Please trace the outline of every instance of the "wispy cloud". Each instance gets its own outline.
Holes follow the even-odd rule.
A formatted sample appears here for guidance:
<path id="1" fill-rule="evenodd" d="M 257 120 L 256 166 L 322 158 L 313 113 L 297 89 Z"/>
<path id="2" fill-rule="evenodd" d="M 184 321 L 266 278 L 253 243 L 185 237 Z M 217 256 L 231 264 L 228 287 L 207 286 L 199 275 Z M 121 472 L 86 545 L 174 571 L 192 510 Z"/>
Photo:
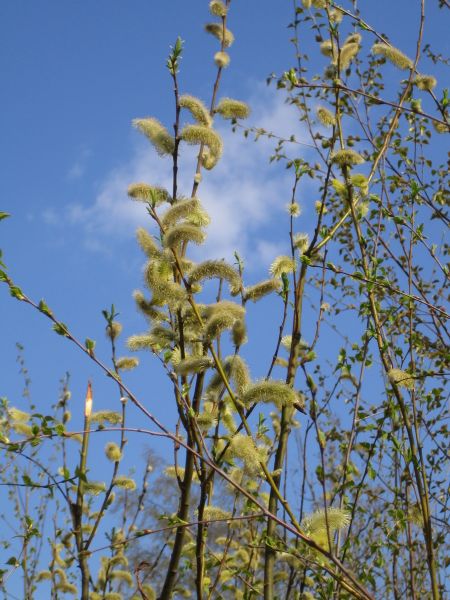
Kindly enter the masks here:
<path id="1" fill-rule="evenodd" d="M 236 249 L 251 265 L 253 257 L 257 256 L 258 260 L 269 261 L 287 245 L 273 239 L 272 223 L 279 219 L 289 198 L 292 185 L 292 177 L 280 163 L 269 164 L 269 157 L 274 147 L 274 141 L 262 136 L 256 143 L 253 136 L 244 137 L 241 131 L 233 134 L 228 123 L 218 123 L 217 127 L 224 140 L 224 155 L 215 169 L 205 173 L 199 189 L 199 196 L 211 217 L 206 245 L 201 252 L 207 252 L 208 256 L 231 258 Z M 74 204 L 69 207 L 67 216 L 71 224 L 82 227 L 88 243 L 95 236 L 96 244 L 87 243 L 90 248 L 99 248 L 103 237 L 105 244 L 110 243 L 112 238 L 122 238 L 132 236 L 137 226 L 146 224 L 149 218 L 141 204 L 130 201 L 125 194 L 128 186 L 131 182 L 144 181 L 171 189 L 171 164 L 169 160 L 159 158 L 146 140 L 138 140 L 133 156 L 128 161 L 108 174 L 91 205 Z M 258 92 L 258 96 L 249 102 L 253 109 L 252 116 L 249 121 L 254 125 L 287 137 L 294 133 L 300 141 L 303 133 L 294 108 L 284 104 L 282 96 L 261 88 Z M 187 195 L 191 192 L 195 161 L 195 150 L 183 148 L 180 169 L 180 191 Z"/>
<path id="2" fill-rule="evenodd" d="M 91 155 L 90 148 L 84 147 L 80 152 L 78 157 L 76 161 L 72 164 L 67 173 L 67 178 L 70 180 L 76 180 L 81 178 L 84 174 L 86 170 L 88 160 Z"/>

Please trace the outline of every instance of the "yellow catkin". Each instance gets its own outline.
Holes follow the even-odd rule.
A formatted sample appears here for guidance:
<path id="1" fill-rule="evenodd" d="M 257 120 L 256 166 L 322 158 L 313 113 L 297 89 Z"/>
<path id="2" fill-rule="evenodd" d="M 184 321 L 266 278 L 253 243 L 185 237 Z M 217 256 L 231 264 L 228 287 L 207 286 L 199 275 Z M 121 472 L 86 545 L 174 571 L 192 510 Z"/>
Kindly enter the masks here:
<path id="1" fill-rule="evenodd" d="M 410 69 L 414 66 L 412 60 L 395 47 L 380 43 L 375 43 L 372 48 L 372 53 L 376 55 L 380 55 L 384 57 L 388 60 L 398 68 L 404 70 Z"/>

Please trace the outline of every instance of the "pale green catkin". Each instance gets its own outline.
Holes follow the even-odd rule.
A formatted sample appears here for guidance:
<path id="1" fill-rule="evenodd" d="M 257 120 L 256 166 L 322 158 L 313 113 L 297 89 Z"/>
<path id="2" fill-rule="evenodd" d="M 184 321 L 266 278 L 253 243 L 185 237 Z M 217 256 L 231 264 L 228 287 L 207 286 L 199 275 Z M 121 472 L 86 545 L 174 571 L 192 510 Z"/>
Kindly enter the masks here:
<path id="1" fill-rule="evenodd" d="M 361 164 L 365 162 L 363 157 L 355 151 L 351 149 L 344 149 L 336 152 L 332 155 L 332 161 L 342 167 L 350 167 L 357 164 Z"/>
<path id="2" fill-rule="evenodd" d="M 305 9 L 309 9 L 310 8 L 312 3 L 311 0 L 301 0 L 302 4 L 302 5 Z"/>
<path id="3" fill-rule="evenodd" d="M 233 314 L 224 312 L 220 312 L 209 318 L 205 325 L 205 330 L 206 338 L 210 340 L 217 338 L 224 331 L 232 328 L 236 320 L 236 318 Z"/>
<path id="4" fill-rule="evenodd" d="M 214 111 L 219 114 L 226 119 L 243 119 L 248 118 L 250 113 L 250 109 L 248 105 L 244 102 L 229 98 L 222 98 L 217 105 Z"/>
<path id="5" fill-rule="evenodd" d="M 208 521 L 212 521 L 222 519 L 227 519 L 231 517 L 231 513 L 219 507 L 210 505 L 204 507 L 203 516 L 203 520 Z"/>
<path id="6" fill-rule="evenodd" d="M 121 460 L 122 458 L 122 453 L 119 446 L 115 443 L 114 442 L 110 442 L 106 444 L 105 449 L 105 454 L 108 459 L 113 462 L 117 462 Z"/>
<path id="7" fill-rule="evenodd" d="M 95 412 L 91 414 L 91 422 L 96 422 L 100 424 L 104 424 L 106 422 L 115 425 L 122 423 L 122 415 L 118 412 L 105 410 L 101 411 Z"/>
<path id="8" fill-rule="evenodd" d="M 210 4 L 209 5 L 209 9 L 212 15 L 220 17 L 225 17 L 227 13 L 227 8 L 225 4 L 220 0 L 211 0 Z"/>
<path id="9" fill-rule="evenodd" d="M 29 413 L 22 411 L 19 409 L 15 407 L 10 407 L 8 410 L 8 414 L 11 420 L 17 422 L 21 422 L 25 423 L 29 421 L 31 417 Z"/>
<path id="10" fill-rule="evenodd" d="M 11 427 L 18 435 L 22 435 L 26 437 L 31 437 L 33 436 L 33 432 L 32 427 L 22 422 L 16 422 L 11 424 Z"/>
<path id="11" fill-rule="evenodd" d="M 179 102 L 180 107 L 187 109 L 198 124 L 210 127 L 212 123 L 212 119 L 210 114 L 207 108 L 203 102 L 199 99 L 195 97 L 185 94 L 180 97 Z"/>
<path id="12" fill-rule="evenodd" d="M 362 195 L 367 195 L 368 193 L 369 188 L 369 184 L 368 180 L 365 175 L 361 174 L 353 174 L 350 179 L 353 186 L 359 189 Z"/>
<path id="13" fill-rule="evenodd" d="M 222 42 L 225 47 L 231 46 L 234 41 L 234 36 L 230 30 L 223 28 L 222 24 L 218 23 L 209 23 L 205 25 L 205 32 L 209 33 L 215 37 L 221 42 Z"/>
<path id="14" fill-rule="evenodd" d="M 270 279 L 261 282 L 252 286 L 244 287 L 244 298 L 246 301 L 250 300 L 254 302 L 271 293 L 276 292 L 280 289 L 281 285 L 281 281 L 278 279 Z"/>
<path id="15" fill-rule="evenodd" d="M 181 199 L 176 202 L 164 213 L 160 219 L 164 229 L 171 227 L 179 221 L 188 217 L 198 209 L 200 205 L 199 199 L 195 198 Z"/>
<path id="16" fill-rule="evenodd" d="M 239 347 L 247 342 L 248 338 L 247 337 L 247 332 L 245 323 L 241 318 L 234 323 L 232 330 L 232 341 L 235 346 Z"/>
<path id="17" fill-rule="evenodd" d="M 195 356 L 190 356 L 180 360 L 177 364 L 174 365 L 174 369 L 175 373 L 182 376 L 187 375 L 193 373 L 199 373 L 208 369 L 213 366 L 214 362 L 210 357 L 204 356 L 197 357 Z"/>
<path id="18" fill-rule="evenodd" d="M 164 314 L 156 309 L 152 303 L 152 302 L 147 300 L 142 292 L 136 289 L 133 293 L 133 297 L 139 310 L 147 317 L 155 321 L 165 320 L 168 318 Z"/>
<path id="19" fill-rule="evenodd" d="M 114 478 L 113 482 L 115 486 L 125 489 L 129 491 L 132 491 L 136 489 L 136 484 L 134 480 L 128 477 L 121 475 L 119 475 Z"/>
<path id="20" fill-rule="evenodd" d="M 199 245 L 203 243 L 206 237 L 204 232 L 199 228 L 194 225 L 186 223 L 182 223 L 173 226 L 165 232 L 163 242 L 165 248 L 175 248 L 182 243 L 186 243 L 190 242 Z"/>
<path id="21" fill-rule="evenodd" d="M 229 66 L 230 62 L 230 56 L 225 52 L 220 51 L 214 54 L 214 60 L 217 67 L 221 68 L 225 68 Z"/>
<path id="22" fill-rule="evenodd" d="M 238 355 L 231 355 L 226 357 L 222 363 L 222 367 L 227 378 L 230 382 L 239 396 L 242 396 L 250 383 L 250 376 L 248 366 L 244 360 Z M 221 375 L 217 371 L 212 377 L 208 385 L 207 392 L 212 394 L 213 396 L 220 393 L 224 385 Z"/>
<path id="23" fill-rule="evenodd" d="M 110 578 L 113 580 L 118 580 L 125 583 L 129 586 L 132 587 L 134 583 L 133 577 L 129 571 L 121 570 L 115 570 L 110 573 Z"/>
<path id="24" fill-rule="evenodd" d="M 336 125 L 336 119 L 334 114 L 326 108 L 324 107 L 320 106 L 316 109 L 316 113 L 319 120 L 322 124 L 323 125 L 327 127 L 331 127 Z"/>
<path id="25" fill-rule="evenodd" d="M 194 266 L 189 275 L 189 282 L 191 285 L 195 283 L 200 283 L 206 279 L 221 279 L 225 280 L 229 283 L 231 292 L 233 294 L 238 294 L 241 287 L 241 280 L 238 272 L 230 265 L 223 261 L 217 260 L 208 260 Z"/>
<path id="26" fill-rule="evenodd" d="M 291 273 L 296 270 L 296 261 L 291 257 L 282 255 L 284 256 L 278 256 L 272 263 L 269 270 L 270 274 L 274 277 L 280 277 L 284 274 Z"/>
<path id="27" fill-rule="evenodd" d="M 152 349 L 154 342 L 153 338 L 150 334 L 146 333 L 147 334 L 138 334 L 130 336 L 127 341 L 127 346 L 130 351 L 137 351 L 147 349 Z"/>
<path id="28" fill-rule="evenodd" d="M 212 155 L 218 160 L 222 154 L 223 146 L 221 138 L 217 132 L 210 128 L 206 127 L 203 125 L 188 125 L 183 128 L 180 136 L 182 140 L 191 145 L 206 145 L 209 149 Z"/>
<path id="29" fill-rule="evenodd" d="M 404 387 L 408 389 L 414 389 L 414 378 L 408 373 L 400 369 L 393 368 L 389 370 L 388 375 L 389 380 L 393 383 L 399 386 Z"/>
<path id="30" fill-rule="evenodd" d="M 138 119 L 133 120 L 133 125 L 146 136 L 153 145 L 160 156 L 169 155 L 173 154 L 175 147 L 175 141 L 164 126 L 156 119 L 152 117 L 148 117 L 150 118 Z"/>
<path id="31" fill-rule="evenodd" d="M 261 469 L 261 463 L 265 463 L 267 460 L 267 450 L 263 447 L 257 447 L 251 437 L 247 436 L 248 435 L 237 434 L 231 440 L 228 452 L 232 457 L 237 458 L 243 461 L 245 472 L 252 475 L 257 475 Z"/>
<path id="32" fill-rule="evenodd" d="M 119 337 L 122 331 L 122 326 L 119 322 L 115 321 L 111 322 L 113 323 L 107 325 L 105 329 L 106 334 L 109 339 L 114 340 Z"/>
<path id="33" fill-rule="evenodd" d="M 149 185 L 145 183 L 139 182 L 128 185 L 128 194 L 130 198 L 144 202 L 149 203 L 153 206 L 157 206 L 165 202 L 171 202 L 171 197 L 167 190 L 161 187 Z"/>
<path id="34" fill-rule="evenodd" d="M 437 81 L 435 77 L 431 75 L 418 74 L 414 81 L 415 85 L 422 91 L 432 91 L 437 84 Z"/>
<path id="35" fill-rule="evenodd" d="M 360 47 L 359 43 L 355 42 L 347 43 L 340 49 L 339 60 L 339 65 L 341 69 L 346 69 L 355 56 L 359 53 Z"/>
<path id="36" fill-rule="evenodd" d="M 106 486 L 105 482 L 97 481 L 89 481 L 84 483 L 83 488 L 84 492 L 89 495 L 96 496 L 106 491 Z"/>
<path id="37" fill-rule="evenodd" d="M 304 253 L 308 248 L 310 244 L 309 235 L 306 233 L 296 233 L 293 237 L 293 242 L 294 246 L 298 251 L 300 255 L 304 254 Z"/>
<path id="38" fill-rule="evenodd" d="M 344 43 L 344 46 L 348 44 L 357 43 L 355 44 L 360 44 L 362 40 L 362 36 L 358 33 L 352 33 L 354 34 L 350 34 L 346 39 Z"/>
<path id="39" fill-rule="evenodd" d="M 381 43 L 377 43 L 372 46 L 372 54 L 379 55 L 383 56 L 398 68 L 402 70 L 413 69 L 413 61 L 399 50 L 397 48 Z"/>
<path id="40" fill-rule="evenodd" d="M 296 403 L 298 403 L 300 398 L 297 392 L 292 387 L 281 381 L 264 380 L 248 386 L 241 398 L 242 402 L 248 407 L 259 402 L 267 403 L 271 402 L 279 409 L 285 406 L 291 406 Z"/>
<path id="41" fill-rule="evenodd" d="M 330 41 L 329 39 L 324 41 L 320 44 L 320 50 L 322 54 L 328 57 L 332 57 L 336 54 L 336 49 L 334 44 L 331 39 Z"/>
<path id="42" fill-rule="evenodd" d="M 343 509 L 329 507 L 325 515 L 325 510 L 319 510 L 307 516 L 302 520 L 301 525 L 306 535 L 322 547 L 329 548 L 327 529 L 327 522 L 330 535 L 332 539 L 335 532 L 344 528 L 350 523 L 350 516 L 349 512 Z"/>
<path id="43" fill-rule="evenodd" d="M 119 357 L 116 362 L 116 366 L 117 370 L 131 370 L 135 368 L 139 365 L 139 359 L 135 357 Z"/>
<path id="44" fill-rule="evenodd" d="M 245 308 L 241 306 L 241 305 L 231 301 L 224 300 L 219 302 L 212 304 L 204 306 L 203 313 L 206 319 L 219 314 L 225 313 L 233 315 L 236 319 L 240 319 L 244 318 L 245 314 Z"/>
<path id="45" fill-rule="evenodd" d="M 152 257 L 160 255 L 161 252 L 155 240 L 151 234 L 147 232 L 144 228 L 139 227 L 136 231 L 136 237 L 139 245 L 143 251 L 148 257 Z"/>

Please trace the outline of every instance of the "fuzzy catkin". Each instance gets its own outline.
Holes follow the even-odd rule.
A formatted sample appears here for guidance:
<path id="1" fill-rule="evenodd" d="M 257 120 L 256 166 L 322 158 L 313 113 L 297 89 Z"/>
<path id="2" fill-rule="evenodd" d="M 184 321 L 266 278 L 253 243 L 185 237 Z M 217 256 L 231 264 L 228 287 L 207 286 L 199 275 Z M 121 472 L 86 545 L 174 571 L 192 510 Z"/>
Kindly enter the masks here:
<path id="1" fill-rule="evenodd" d="M 372 46 L 372 54 L 379 55 L 383 56 L 399 69 L 404 70 L 410 69 L 414 66 L 412 60 L 395 47 L 385 44 L 381 43 L 377 43 Z"/>
<path id="2" fill-rule="evenodd" d="M 224 47 L 230 47 L 234 41 L 234 35 L 230 30 L 226 29 L 224 30 L 222 24 L 218 23 L 209 23 L 205 25 L 205 31 L 216 37 L 219 41 L 223 43 Z"/>
<path id="3" fill-rule="evenodd" d="M 210 114 L 207 108 L 201 100 L 197 98 L 190 95 L 185 94 L 180 97 L 179 101 L 180 107 L 189 110 L 189 111 L 198 124 L 210 127 L 212 123 L 212 119 Z"/>
<path id="4" fill-rule="evenodd" d="M 259 402 L 272 403 L 279 409 L 285 406 L 291 406 L 298 402 L 300 398 L 296 391 L 286 383 L 279 381 L 263 380 L 249 386 L 241 398 L 243 403 L 248 407 Z"/>
<path id="5" fill-rule="evenodd" d="M 254 302 L 271 293 L 276 292 L 280 289 L 281 285 L 281 281 L 278 279 L 269 279 L 261 282 L 252 286 L 244 287 L 244 298 L 246 301 L 250 300 Z"/>
<path id="6" fill-rule="evenodd" d="M 192 215 L 200 207 L 200 203 L 198 199 L 194 197 L 195 198 L 181 199 L 176 202 L 164 213 L 160 219 L 164 229 L 171 227 L 179 221 Z"/>
<path id="7" fill-rule="evenodd" d="M 230 265 L 223 261 L 217 260 L 208 260 L 194 266 L 189 275 L 189 282 L 192 286 L 193 283 L 200 283 L 206 279 L 223 279 L 229 282 L 231 293 L 238 293 L 241 286 L 241 280 L 238 272 Z"/>
<path id="8" fill-rule="evenodd" d="M 133 119 L 133 125 L 146 136 L 153 145 L 160 156 L 169 155 L 173 154 L 175 147 L 175 141 L 164 126 L 156 119 L 152 117 L 141 119 Z"/>
<path id="9" fill-rule="evenodd" d="M 244 102 L 240 101 L 230 98 L 222 98 L 217 105 L 215 109 L 215 112 L 221 115 L 225 119 L 244 119 L 248 117 L 250 113 L 250 109 L 248 105 Z"/>
<path id="10" fill-rule="evenodd" d="M 180 244 L 190 242 L 199 245 L 204 242 L 206 235 L 201 229 L 194 225 L 186 223 L 182 223 L 173 226 L 165 232 L 163 242 L 165 248 L 175 248 Z"/>

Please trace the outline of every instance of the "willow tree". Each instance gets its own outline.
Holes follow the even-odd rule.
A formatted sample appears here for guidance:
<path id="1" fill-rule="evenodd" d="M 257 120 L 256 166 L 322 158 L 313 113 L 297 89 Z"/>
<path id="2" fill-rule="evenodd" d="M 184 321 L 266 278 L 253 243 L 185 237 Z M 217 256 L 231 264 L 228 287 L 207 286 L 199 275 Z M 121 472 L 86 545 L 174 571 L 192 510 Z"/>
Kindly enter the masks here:
<path id="1" fill-rule="evenodd" d="M 62 546 L 56 532 L 55 546 L 65 567 L 81 568 L 81 588 L 55 576 L 54 564 L 40 579 L 51 579 L 55 598 L 60 590 L 90 598 L 282 598 L 444 598 L 446 591 L 448 498 L 443 466 L 448 447 L 445 398 L 448 333 L 444 303 L 448 271 L 444 261 L 449 247 L 440 241 L 447 222 L 446 166 L 440 163 L 443 135 L 449 132 L 447 93 L 432 74 L 422 72 L 423 53 L 436 64 L 442 59 L 424 42 L 425 2 L 418 2 L 420 17 L 414 55 L 408 56 L 363 18 L 354 2 L 345 7 L 326 0 L 295 0 L 291 30 L 294 56 L 288 69 L 272 79 L 309 137 L 307 159 L 295 135 L 286 139 L 245 121 L 251 110 L 243 101 L 221 96 L 221 80 L 230 65 L 231 19 L 239 17 L 239 4 L 214 0 L 208 5 L 213 19 L 204 29 L 217 39 L 216 72 L 208 105 L 185 88 L 180 66 L 183 44 L 179 38 L 166 61 L 174 92 L 173 130 L 154 117 L 138 118 L 132 123 L 148 140 L 162 160 L 172 161 L 172 188 L 159 188 L 156 182 L 131 182 L 128 193 L 132 201 L 144 203 L 150 220 L 137 230 L 137 240 L 145 256 L 145 289 L 133 295 L 148 324 L 145 331 L 128 337 L 128 350 L 150 352 L 171 384 L 178 418 L 175 430 L 160 423 L 126 385 L 124 371 L 138 366 L 137 358 L 115 356 L 121 330 L 114 308 L 104 312 L 114 357 L 111 369 L 98 359 L 91 339 L 82 344 L 44 303 L 35 304 L 3 270 L 2 278 L 17 299 L 32 305 L 53 321 L 56 332 L 70 339 L 118 383 L 121 411 L 94 415 L 88 397 L 78 470 L 62 473 L 77 485 L 64 491 L 69 508 Z M 278 140 L 271 159 L 285 163 L 292 177 L 292 194 L 287 198 L 288 254 L 275 257 L 263 281 L 249 282 L 243 256 L 232 265 L 218 256 L 192 261 L 191 247 L 204 244 L 210 219 L 201 201 L 202 181 L 221 159 L 223 143 L 216 125 L 223 119 L 230 120 L 235 133 Z M 159 474 L 158 487 L 152 489 L 147 474 L 133 496 L 134 481 L 117 474 L 124 447 L 126 405 L 132 402 L 159 429 L 158 433 L 173 443 L 175 462 Z M 251 376 L 248 364 L 253 342 L 246 328 L 246 316 L 255 301 L 265 303 L 274 331 L 274 345 L 265 349 L 268 364 L 259 379 Z M 119 426 L 121 443 L 108 443 L 105 453 L 114 466 L 110 483 L 89 481 L 89 438 L 97 424 Z M 16 430 L 22 442 L 3 440 L 5 452 L 19 452 L 29 443 L 38 444 L 54 428 L 64 441 L 72 436 L 63 417 L 56 425 L 16 426 L 28 420 L 6 406 L 5 428 Z M 90 549 L 101 523 L 113 503 L 123 509 L 97 579 L 92 576 Z M 178 157 L 193 145 L 198 152 L 190 190 L 180 188 Z M 158 497 L 162 495 L 174 511 L 162 526 L 156 526 Z M 302 214 L 303 205 L 316 215 L 306 228 Z M 67 397 L 57 405 L 66 410 Z M 449 5 L 441 5 L 443 18 Z"/>

